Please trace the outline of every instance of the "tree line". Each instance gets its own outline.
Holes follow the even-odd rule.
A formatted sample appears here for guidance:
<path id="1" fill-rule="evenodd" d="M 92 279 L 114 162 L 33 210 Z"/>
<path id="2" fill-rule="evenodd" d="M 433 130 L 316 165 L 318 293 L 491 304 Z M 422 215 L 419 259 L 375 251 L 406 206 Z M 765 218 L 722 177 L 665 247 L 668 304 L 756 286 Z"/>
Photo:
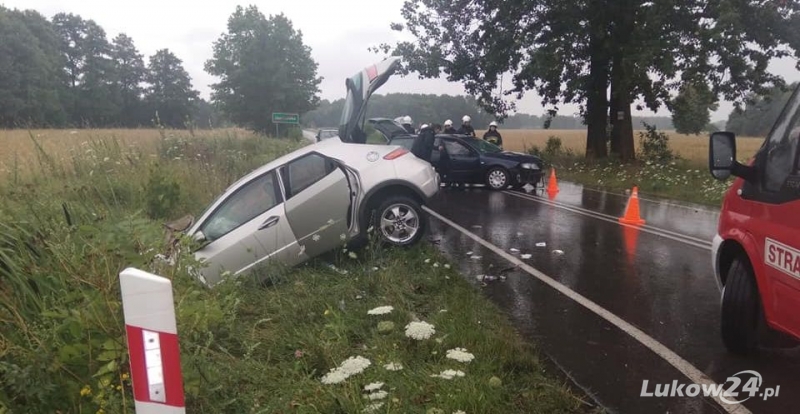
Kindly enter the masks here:
<path id="1" fill-rule="evenodd" d="M 168 49 L 160 49 L 147 59 L 138 51 L 132 38 L 121 32 L 109 41 L 104 29 L 94 21 L 74 14 L 58 13 L 50 19 L 33 10 L 16 10 L 0 7 L 0 87 L 0 126 L 8 128 L 17 127 L 134 127 L 152 125 L 154 121 L 173 127 L 184 127 L 188 121 L 202 125 L 219 121 L 219 116 L 209 104 L 201 99 L 191 84 L 191 80 L 180 59 Z"/>
<path id="2" fill-rule="evenodd" d="M 423 123 L 437 123 L 442 124 L 448 119 L 452 120 L 456 128 L 461 122 L 461 118 L 465 115 L 470 116 L 473 126 L 479 129 L 485 129 L 496 117 L 482 109 L 474 97 L 458 95 L 456 96 L 446 95 L 400 93 L 374 94 L 370 99 L 366 114 L 367 118 L 394 118 L 409 115 L 417 127 Z M 585 129 L 586 125 L 581 117 L 560 115 L 553 116 L 545 115 L 540 116 L 522 113 L 516 113 L 501 120 L 501 128 L 512 129 L 542 129 L 547 126 L 552 129 Z M 302 123 L 306 126 L 315 128 L 338 127 L 345 99 L 338 99 L 333 101 L 323 100 L 316 109 L 310 111 L 301 117 Z M 662 129 L 673 129 L 671 117 L 650 116 L 652 117 L 634 117 L 635 128 L 642 129 L 644 122 Z"/>
<path id="3" fill-rule="evenodd" d="M 307 112 L 317 105 L 320 79 L 317 75 L 317 64 L 311 57 L 309 48 L 303 44 L 302 35 L 283 14 L 266 17 L 255 7 L 237 7 L 228 20 L 227 31 L 213 43 L 213 58 L 205 62 L 205 71 L 221 79 L 212 88 L 211 102 L 203 100 L 194 88 L 181 60 L 168 49 L 160 49 L 146 59 L 137 49 L 132 38 L 122 32 L 109 41 L 106 32 L 97 22 L 74 14 L 58 13 L 50 19 L 33 10 L 11 10 L 0 5 L 0 127 L 134 127 L 160 125 L 176 128 L 218 126 L 229 122 L 261 132 L 272 131 L 271 112 Z"/>

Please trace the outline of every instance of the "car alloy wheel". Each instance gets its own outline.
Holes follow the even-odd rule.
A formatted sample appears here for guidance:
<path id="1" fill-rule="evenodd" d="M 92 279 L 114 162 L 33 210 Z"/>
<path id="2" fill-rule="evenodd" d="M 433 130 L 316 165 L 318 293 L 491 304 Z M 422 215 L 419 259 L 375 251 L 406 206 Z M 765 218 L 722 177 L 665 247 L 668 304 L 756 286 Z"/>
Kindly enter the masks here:
<path id="1" fill-rule="evenodd" d="M 425 229 L 425 217 L 423 216 L 422 209 L 414 200 L 408 197 L 398 195 L 386 199 L 380 206 L 376 217 L 378 222 L 377 228 L 379 229 L 381 237 L 390 244 L 396 246 L 406 246 L 411 245 L 420 240 Z"/>
<path id="2" fill-rule="evenodd" d="M 493 189 L 498 190 L 503 189 L 507 187 L 509 183 L 509 175 L 504 169 L 500 168 L 495 168 L 490 170 L 487 176 L 487 185 Z"/>

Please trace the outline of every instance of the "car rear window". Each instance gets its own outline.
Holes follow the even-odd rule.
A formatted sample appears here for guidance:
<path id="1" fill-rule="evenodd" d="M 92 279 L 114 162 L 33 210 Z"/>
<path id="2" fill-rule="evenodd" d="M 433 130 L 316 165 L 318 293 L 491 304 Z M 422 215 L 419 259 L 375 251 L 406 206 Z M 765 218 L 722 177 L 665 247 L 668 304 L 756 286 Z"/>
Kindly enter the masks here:
<path id="1" fill-rule="evenodd" d="M 392 139 L 391 144 L 394 145 L 398 145 L 408 150 L 410 150 L 413 145 L 413 143 L 414 139 L 411 137 L 407 137 L 409 138 L 403 137 L 405 138 L 396 138 Z"/>

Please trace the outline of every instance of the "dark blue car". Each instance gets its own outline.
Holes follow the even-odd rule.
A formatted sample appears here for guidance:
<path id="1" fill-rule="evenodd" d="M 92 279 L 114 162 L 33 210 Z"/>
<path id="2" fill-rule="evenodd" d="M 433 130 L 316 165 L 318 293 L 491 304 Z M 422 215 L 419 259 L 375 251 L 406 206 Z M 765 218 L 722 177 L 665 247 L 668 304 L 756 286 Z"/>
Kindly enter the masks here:
<path id="1" fill-rule="evenodd" d="M 450 157 L 450 170 L 448 174 L 447 181 L 471 184 L 484 184 L 495 190 L 502 190 L 508 188 L 519 188 L 527 184 L 535 186 L 544 180 L 544 162 L 538 157 L 517 152 L 505 151 L 497 146 L 481 139 L 468 136 L 451 134 L 438 134 L 436 138 L 431 159 L 433 166 L 438 168 L 440 156 L 438 148 L 443 144 Z M 374 118 L 367 121 L 382 134 L 389 144 L 402 146 L 410 150 L 416 135 L 408 134 L 403 127 L 393 120 L 386 118 Z"/>

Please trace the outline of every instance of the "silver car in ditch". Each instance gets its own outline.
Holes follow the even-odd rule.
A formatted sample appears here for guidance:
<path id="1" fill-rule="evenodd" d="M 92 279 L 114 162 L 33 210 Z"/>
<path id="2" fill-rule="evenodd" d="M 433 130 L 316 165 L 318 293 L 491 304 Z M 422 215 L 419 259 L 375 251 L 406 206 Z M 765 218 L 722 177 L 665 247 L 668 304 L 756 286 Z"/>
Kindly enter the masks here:
<path id="1" fill-rule="evenodd" d="M 193 254 L 206 265 L 196 271 L 204 284 L 215 285 L 226 275 L 240 275 L 271 263 L 293 266 L 357 239 L 365 239 L 370 225 L 386 244 L 397 246 L 411 245 L 419 241 L 426 230 L 427 217 L 421 207 L 439 190 L 439 177 L 429 163 L 418 158 L 401 146 L 369 145 L 364 143 L 364 109 L 369 96 L 391 75 L 399 63 L 396 57 L 368 67 L 346 81 L 348 92 L 339 136 L 309 145 L 273 161 L 253 171 L 230 186 L 185 232 L 201 246 Z"/>

